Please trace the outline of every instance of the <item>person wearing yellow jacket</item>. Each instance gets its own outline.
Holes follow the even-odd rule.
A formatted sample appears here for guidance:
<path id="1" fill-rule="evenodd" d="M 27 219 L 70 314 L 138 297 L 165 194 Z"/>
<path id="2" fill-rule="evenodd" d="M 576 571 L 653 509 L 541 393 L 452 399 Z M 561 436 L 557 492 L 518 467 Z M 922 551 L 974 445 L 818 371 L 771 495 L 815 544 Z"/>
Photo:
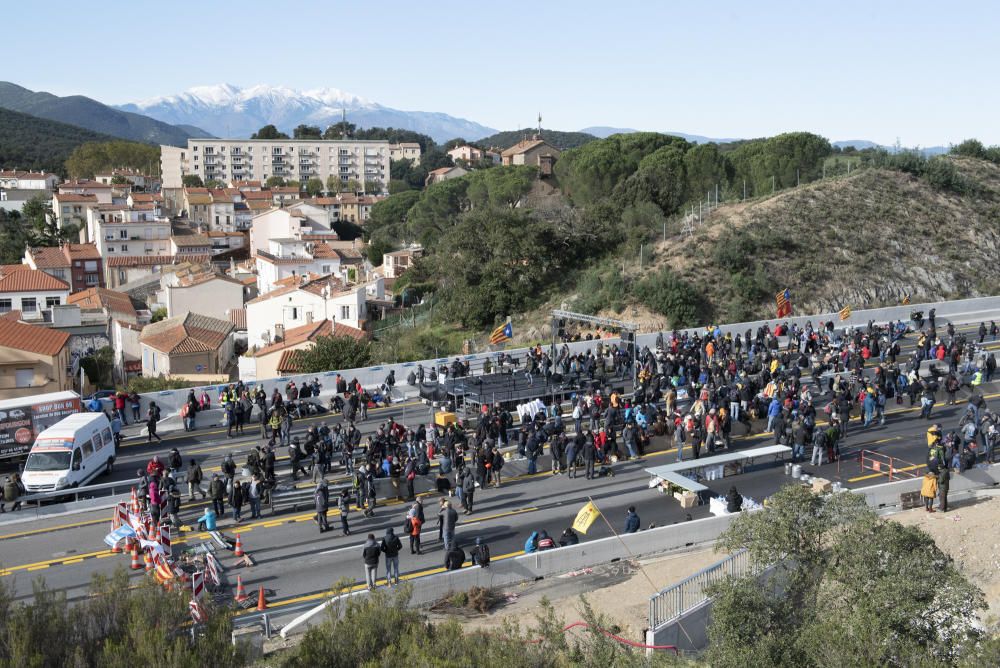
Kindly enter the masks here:
<path id="1" fill-rule="evenodd" d="M 931 472 L 927 472 L 923 478 L 921 490 L 921 497 L 923 498 L 926 511 L 931 513 L 935 512 L 933 506 L 938 490 L 938 484 L 937 477 Z"/>

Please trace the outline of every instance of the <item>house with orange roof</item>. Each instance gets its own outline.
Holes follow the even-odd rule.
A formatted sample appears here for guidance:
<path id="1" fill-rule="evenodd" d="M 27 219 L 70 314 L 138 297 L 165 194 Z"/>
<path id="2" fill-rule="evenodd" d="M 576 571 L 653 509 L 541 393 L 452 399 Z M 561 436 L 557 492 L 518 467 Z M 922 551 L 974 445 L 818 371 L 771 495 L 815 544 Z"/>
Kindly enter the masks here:
<path id="1" fill-rule="evenodd" d="M 320 320 L 287 330 L 282 340 L 259 348 L 248 356 L 240 358 L 240 377 L 246 379 L 271 378 L 303 372 L 296 362 L 297 356 L 303 351 L 312 347 L 318 338 L 326 336 L 348 337 L 360 341 L 368 341 L 370 337 L 368 332 L 340 323 L 335 323 L 330 320 Z"/>
<path id="2" fill-rule="evenodd" d="M 15 398 L 72 389 L 72 379 L 68 370 L 70 366 L 70 334 L 59 330 L 24 323 L 12 318 L 0 318 L 0 399 Z"/>
<path id="3" fill-rule="evenodd" d="M 104 287 L 104 274 L 100 254 L 94 244 L 65 243 L 55 247 L 28 247 L 25 252 L 23 263 L 33 269 L 39 269 L 58 279 L 70 284 L 73 293 L 93 287 Z"/>
<path id="4" fill-rule="evenodd" d="M 242 282 L 210 268 L 199 267 L 191 270 L 185 270 L 164 274 L 161 279 L 161 288 L 156 297 L 156 302 L 166 308 L 169 318 L 186 312 L 191 312 L 226 320 L 230 310 L 243 308 L 245 299 L 246 289 Z"/>
<path id="5" fill-rule="evenodd" d="M 66 304 L 70 293 L 70 286 L 66 282 L 56 278 L 41 270 L 31 268 L 26 265 L 1 265 L 0 270 L 0 314 L 15 310 L 20 310 L 24 321 L 43 321 L 43 310 Z"/>
<path id="6" fill-rule="evenodd" d="M 541 175 L 551 175 L 553 166 L 560 154 L 560 150 L 544 141 L 537 133 L 532 139 L 525 139 L 505 150 L 500 154 L 503 166 L 518 165 L 533 165 L 538 167 Z"/>
<path id="7" fill-rule="evenodd" d="M 233 324 L 228 321 L 193 313 L 186 313 L 146 325 L 139 336 L 142 358 L 142 374 L 147 377 L 222 374 L 227 372 L 231 364 L 233 355 Z"/>

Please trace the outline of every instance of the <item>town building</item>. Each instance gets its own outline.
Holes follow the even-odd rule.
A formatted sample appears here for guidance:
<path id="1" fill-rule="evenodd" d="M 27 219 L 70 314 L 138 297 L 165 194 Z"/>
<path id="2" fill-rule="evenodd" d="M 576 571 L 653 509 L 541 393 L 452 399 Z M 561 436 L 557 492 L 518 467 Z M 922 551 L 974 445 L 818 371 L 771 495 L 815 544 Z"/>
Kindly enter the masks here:
<path id="1" fill-rule="evenodd" d="M 552 146 L 536 135 L 531 139 L 526 139 L 505 150 L 501 154 L 503 166 L 518 165 L 530 165 L 537 166 L 541 175 L 545 176 L 551 175 L 554 164 L 560 154 L 560 150 Z"/>
<path id="2" fill-rule="evenodd" d="M 474 164 L 483 161 L 484 159 L 497 164 L 501 164 L 501 157 L 499 153 L 485 150 L 469 145 L 462 145 L 454 148 L 448 151 L 448 154 L 457 164 L 460 160 L 467 164 Z"/>
<path id="3" fill-rule="evenodd" d="M 73 293 L 105 285 L 103 262 L 97 247 L 92 243 L 83 244 L 65 243 L 57 247 L 47 247 L 27 248 L 22 262 L 32 269 L 37 269 L 69 284 Z"/>
<path id="4" fill-rule="evenodd" d="M 452 167 L 444 167 L 433 170 L 429 172 L 425 180 L 425 186 L 429 186 L 435 183 L 451 179 L 460 177 L 468 173 L 469 171 L 457 165 Z"/>
<path id="5" fill-rule="evenodd" d="M 390 160 L 395 161 L 406 159 L 411 160 L 414 165 L 419 165 L 421 158 L 421 148 L 419 143 L 413 142 L 401 142 L 401 143 L 389 145 L 389 154 Z"/>
<path id="6" fill-rule="evenodd" d="M 68 304 L 77 306 L 82 310 L 101 311 L 106 321 L 119 320 L 133 324 L 138 324 L 138 314 L 129 296 L 125 293 L 103 288 L 91 288 L 80 292 L 71 294 L 67 300 Z"/>
<path id="7" fill-rule="evenodd" d="M 246 303 L 248 342 L 250 350 L 268 345 L 284 338 L 285 332 L 300 326 L 327 319 L 358 329 L 367 329 L 368 315 L 367 300 L 384 298 L 384 280 L 379 278 L 366 284 L 348 285 L 335 276 L 302 276 L 293 278 L 271 291 Z"/>
<path id="8" fill-rule="evenodd" d="M 354 180 L 364 190 L 372 182 L 377 193 L 386 191 L 390 175 L 390 143 L 384 140 L 258 139 L 222 139 L 190 138 L 186 147 L 161 146 L 161 170 L 164 188 L 179 188 L 183 186 L 183 175 L 198 175 L 204 184 L 210 180 L 231 181 L 253 180 L 263 182 L 274 176 L 297 181 L 304 185 L 310 178 L 319 178 L 326 188 L 329 180 L 346 184 Z"/>
<path id="9" fill-rule="evenodd" d="M 161 277 L 161 288 L 156 298 L 156 304 L 167 308 L 167 317 L 173 317 L 187 312 L 191 312 L 209 316 L 222 320 L 228 320 L 230 311 L 234 309 L 242 309 L 244 304 L 245 290 L 243 282 L 206 267 L 200 267 L 196 269 L 166 273 Z"/>
<path id="10" fill-rule="evenodd" d="M 10 170 L 0 170 L 0 188 L 15 190 L 53 191 L 60 180 L 56 173 Z"/>
<path id="11" fill-rule="evenodd" d="M 399 277 L 406 271 L 412 267 L 416 260 L 423 256 L 423 247 L 418 245 L 414 245 L 404 249 L 383 254 L 383 274 L 385 279 L 394 279 Z"/>
<path id="12" fill-rule="evenodd" d="M 299 353 L 312 347 L 318 338 L 326 336 L 348 337 L 358 341 L 369 341 L 369 334 L 362 330 L 329 320 L 321 320 L 287 330 L 283 340 L 260 348 L 251 354 L 250 364 L 246 364 L 244 358 L 240 359 L 241 379 L 245 371 L 255 379 L 272 378 L 304 372 L 295 360 Z"/>
<path id="13" fill-rule="evenodd" d="M 0 317 L 0 399 L 15 398 L 73 389 L 70 369 L 71 356 L 69 342 L 71 334 L 59 330 L 22 323 L 13 317 Z"/>
<path id="14" fill-rule="evenodd" d="M 21 319 L 27 321 L 42 321 L 44 317 L 44 310 L 67 303 L 71 288 L 68 283 L 58 279 L 43 271 L 21 264 L 16 265 L 0 265 L 0 314 L 18 310 L 21 314 Z"/>
<path id="15" fill-rule="evenodd" d="M 194 313 L 186 313 L 146 325 L 139 336 L 142 359 L 142 372 L 145 377 L 166 376 L 188 376 L 219 375 L 227 372 L 233 357 L 233 339 L 230 335 L 234 328 L 232 322 Z"/>
<path id="16" fill-rule="evenodd" d="M 64 195 L 74 194 L 79 195 L 94 195 L 98 204 L 113 204 L 116 197 L 119 199 L 119 203 L 123 203 L 130 190 L 127 186 L 117 186 L 86 179 L 64 181 L 57 186 L 57 193 Z"/>
<path id="17" fill-rule="evenodd" d="M 52 197 L 51 206 L 53 214 L 56 218 L 60 227 L 72 224 L 82 228 L 86 228 L 89 215 L 100 205 L 97 195 L 93 194 L 63 193 L 54 193 Z"/>
<path id="18" fill-rule="evenodd" d="M 101 256 L 106 261 L 115 256 L 167 256 L 172 254 L 170 241 L 171 231 L 170 221 L 156 202 L 138 204 L 130 208 L 127 204 L 96 206 L 88 212 L 87 227 L 87 238 L 95 243 Z"/>

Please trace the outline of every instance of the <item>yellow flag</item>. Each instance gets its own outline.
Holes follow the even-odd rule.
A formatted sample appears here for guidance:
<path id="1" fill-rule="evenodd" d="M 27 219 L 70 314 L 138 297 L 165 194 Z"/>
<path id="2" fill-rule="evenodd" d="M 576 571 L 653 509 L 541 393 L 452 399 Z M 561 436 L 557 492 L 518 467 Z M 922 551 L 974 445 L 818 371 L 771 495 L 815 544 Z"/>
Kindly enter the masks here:
<path id="1" fill-rule="evenodd" d="M 585 534 L 589 528 L 596 520 L 600 516 L 600 512 L 592 502 L 588 502 L 578 513 L 572 526 L 575 531 Z"/>
<path id="2" fill-rule="evenodd" d="M 851 316 L 852 312 L 850 306 L 846 306 L 841 309 L 839 313 L 839 317 L 841 321 L 848 320 Z"/>
<path id="3" fill-rule="evenodd" d="M 910 296 L 911 295 L 907 294 L 903 297 L 902 301 L 902 305 L 909 305 L 910 303 Z"/>

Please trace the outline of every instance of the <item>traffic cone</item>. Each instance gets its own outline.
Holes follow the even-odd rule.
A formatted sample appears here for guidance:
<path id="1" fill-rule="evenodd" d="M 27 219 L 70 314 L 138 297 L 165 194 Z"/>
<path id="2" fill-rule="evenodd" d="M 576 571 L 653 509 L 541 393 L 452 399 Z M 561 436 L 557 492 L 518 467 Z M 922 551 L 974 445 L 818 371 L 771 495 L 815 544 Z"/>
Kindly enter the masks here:
<path id="1" fill-rule="evenodd" d="M 257 611 L 265 611 L 267 608 L 267 604 L 264 591 L 263 586 L 260 586 L 259 591 L 257 607 Z"/>
<path id="2" fill-rule="evenodd" d="M 236 602 L 241 602 L 245 600 L 247 596 L 244 585 L 242 582 L 242 578 L 238 574 L 237 579 L 237 588 L 235 598 Z"/>
<path id="3" fill-rule="evenodd" d="M 133 514 L 138 514 L 140 511 L 139 505 L 136 488 L 132 486 L 131 493 L 131 509 Z"/>
<path id="4" fill-rule="evenodd" d="M 140 570 L 143 568 L 142 564 L 139 559 L 137 544 L 133 543 L 131 549 L 131 561 L 130 568 L 133 570 Z"/>
<path id="5" fill-rule="evenodd" d="M 244 553 L 240 534 L 237 533 L 234 551 L 234 555 L 237 557 L 243 557 Z"/>
<path id="6" fill-rule="evenodd" d="M 110 551 L 115 554 L 122 553 L 122 549 L 119 545 L 120 541 L 113 544 L 112 545 Z"/>
<path id="7" fill-rule="evenodd" d="M 144 552 L 144 558 L 145 570 L 148 572 L 152 571 L 154 567 L 153 561 L 150 554 L 148 550 Z"/>

